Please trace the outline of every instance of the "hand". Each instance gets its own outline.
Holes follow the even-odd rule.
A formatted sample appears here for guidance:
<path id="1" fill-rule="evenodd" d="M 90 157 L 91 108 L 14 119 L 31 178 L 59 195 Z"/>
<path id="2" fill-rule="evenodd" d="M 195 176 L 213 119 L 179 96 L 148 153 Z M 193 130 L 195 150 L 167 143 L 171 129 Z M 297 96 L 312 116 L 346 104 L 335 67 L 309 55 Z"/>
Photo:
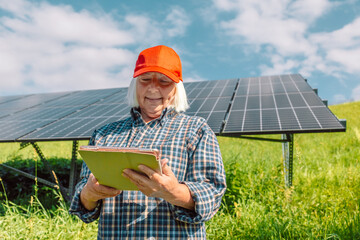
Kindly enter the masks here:
<path id="1" fill-rule="evenodd" d="M 105 198 L 114 197 L 121 193 L 121 190 L 117 190 L 117 189 L 105 186 L 100 184 L 97 180 L 92 173 L 91 173 L 86 184 L 82 190 L 80 194 L 80 198 L 81 202 L 85 208 L 89 210 L 93 210 L 96 206 L 98 201 Z"/>
<path id="2" fill-rule="evenodd" d="M 142 174 L 130 169 L 125 169 L 123 172 L 123 176 L 126 177 L 138 187 L 140 191 L 144 193 L 146 196 L 163 198 L 165 200 L 175 205 L 181 206 L 190 209 L 194 209 L 194 202 L 191 196 L 190 191 L 185 184 L 180 184 L 171 169 L 167 164 L 168 160 L 164 159 L 162 162 L 162 175 L 154 170 L 144 165 L 139 165 L 139 169 L 145 174 Z"/>

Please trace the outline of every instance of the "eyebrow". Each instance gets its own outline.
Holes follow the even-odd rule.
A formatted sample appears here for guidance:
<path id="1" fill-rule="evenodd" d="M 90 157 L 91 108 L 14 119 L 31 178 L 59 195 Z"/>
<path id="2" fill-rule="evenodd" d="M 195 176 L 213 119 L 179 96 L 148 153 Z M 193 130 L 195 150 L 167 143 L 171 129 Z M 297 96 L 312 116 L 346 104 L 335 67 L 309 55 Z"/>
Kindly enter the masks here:
<path id="1" fill-rule="evenodd" d="M 152 78 L 152 74 L 150 73 L 145 73 L 141 75 L 140 78 L 143 79 L 147 79 Z M 163 74 L 161 74 L 160 77 L 157 78 L 160 80 L 172 81 L 170 78 Z"/>
<path id="2" fill-rule="evenodd" d="M 146 73 L 139 76 L 141 78 L 146 78 L 153 77 L 149 74 Z"/>

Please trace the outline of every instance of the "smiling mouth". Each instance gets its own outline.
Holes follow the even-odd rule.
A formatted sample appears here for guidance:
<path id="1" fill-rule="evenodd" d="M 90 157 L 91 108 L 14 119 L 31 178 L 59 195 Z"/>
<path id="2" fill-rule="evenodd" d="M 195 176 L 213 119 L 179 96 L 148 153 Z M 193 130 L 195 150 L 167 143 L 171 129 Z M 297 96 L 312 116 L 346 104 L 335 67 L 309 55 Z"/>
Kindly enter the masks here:
<path id="1" fill-rule="evenodd" d="M 157 101 L 163 99 L 161 98 L 151 98 L 145 97 L 147 100 L 152 101 Z"/>

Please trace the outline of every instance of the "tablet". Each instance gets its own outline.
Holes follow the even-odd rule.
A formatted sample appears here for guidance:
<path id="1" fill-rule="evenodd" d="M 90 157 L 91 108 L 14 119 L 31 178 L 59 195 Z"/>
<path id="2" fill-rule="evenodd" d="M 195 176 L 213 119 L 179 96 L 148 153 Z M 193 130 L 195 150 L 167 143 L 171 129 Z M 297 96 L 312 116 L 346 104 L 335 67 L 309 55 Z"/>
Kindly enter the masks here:
<path id="1" fill-rule="evenodd" d="M 128 178 L 122 176 L 123 170 L 127 168 L 139 171 L 138 166 L 142 164 L 147 166 L 161 173 L 161 164 L 159 158 L 159 151 L 151 149 L 129 148 L 108 147 L 88 146 L 80 146 L 79 153 L 88 167 L 100 184 L 122 190 L 138 190 L 137 186 L 131 182 Z"/>

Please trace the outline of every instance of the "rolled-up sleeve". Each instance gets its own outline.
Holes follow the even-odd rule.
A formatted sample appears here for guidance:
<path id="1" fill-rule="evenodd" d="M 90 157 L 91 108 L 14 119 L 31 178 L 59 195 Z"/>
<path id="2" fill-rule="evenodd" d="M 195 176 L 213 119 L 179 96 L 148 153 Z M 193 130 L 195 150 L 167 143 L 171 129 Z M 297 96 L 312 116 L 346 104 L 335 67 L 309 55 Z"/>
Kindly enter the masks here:
<path id="1" fill-rule="evenodd" d="M 78 184 L 76 185 L 75 190 L 71 204 L 69 209 L 69 213 L 78 216 L 83 222 L 88 223 L 95 221 L 99 216 L 102 205 L 102 201 L 99 201 L 95 209 L 91 211 L 90 211 L 83 207 L 83 206 L 80 200 L 80 194 L 86 183 L 91 172 L 90 171 L 84 161 L 83 163 L 80 175 L 80 180 Z M 95 131 L 89 142 L 89 145 L 94 145 L 96 135 L 96 131 Z"/>
<path id="2" fill-rule="evenodd" d="M 220 208 L 222 196 L 224 195 L 226 188 L 226 178 L 219 145 L 216 136 L 205 122 L 204 124 L 196 133 L 190 141 L 189 154 L 189 159 L 186 178 L 182 183 L 186 184 L 190 191 L 195 204 L 195 211 L 191 211 L 177 206 L 171 206 L 174 216 L 177 220 L 194 224 L 204 222 L 212 218 L 218 210 Z"/>

